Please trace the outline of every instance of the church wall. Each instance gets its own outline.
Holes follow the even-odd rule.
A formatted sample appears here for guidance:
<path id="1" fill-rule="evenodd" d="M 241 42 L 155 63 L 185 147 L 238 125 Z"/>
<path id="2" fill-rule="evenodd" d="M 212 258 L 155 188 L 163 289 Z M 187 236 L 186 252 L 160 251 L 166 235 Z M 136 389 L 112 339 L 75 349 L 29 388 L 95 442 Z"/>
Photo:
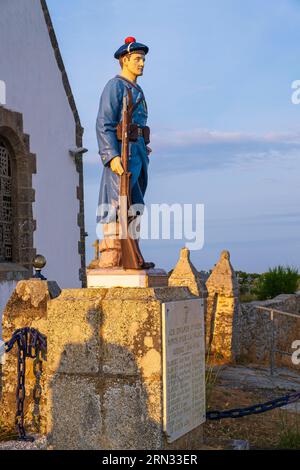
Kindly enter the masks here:
<path id="1" fill-rule="evenodd" d="M 30 135 L 30 151 L 36 154 L 37 174 L 33 176 L 33 187 L 35 191 L 35 201 L 33 205 L 33 216 L 38 224 L 34 233 L 34 248 L 46 257 L 47 264 L 42 273 L 50 280 L 55 280 L 62 287 L 80 287 L 79 272 L 81 261 L 77 243 L 80 239 L 80 230 L 77 223 L 79 204 L 77 197 L 77 186 L 79 186 L 79 177 L 74 161 L 69 155 L 69 149 L 76 147 L 75 122 L 63 85 L 61 73 L 57 65 L 40 2 L 36 0 L 1 0 L 0 35 L 0 79 L 6 83 L 6 107 L 23 114 L 24 132 Z"/>

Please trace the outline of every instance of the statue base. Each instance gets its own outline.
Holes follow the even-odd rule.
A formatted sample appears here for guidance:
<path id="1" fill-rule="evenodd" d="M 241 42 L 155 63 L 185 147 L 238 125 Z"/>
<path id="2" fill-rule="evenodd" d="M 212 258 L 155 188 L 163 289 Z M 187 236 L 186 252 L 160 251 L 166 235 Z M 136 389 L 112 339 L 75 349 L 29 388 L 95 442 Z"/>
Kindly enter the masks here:
<path id="1" fill-rule="evenodd" d="M 63 289 L 61 295 L 47 304 L 48 344 L 46 383 L 45 393 L 47 402 L 47 440 L 49 450 L 115 450 L 188 450 L 201 449 L 203 444 L 203 423 L 205 419 L 205 373 L 203 309 L 200 304 L 201 300 L 191 294 L 187 287 L 173 287 L 156 288 Z"/>
<path id="2" fill-rule="evenodd" d="M 168 275 L 164 269 L 151 269 L 143 270 L 125 269 L 121 267 L 116 267 L 114 268 L 109 268 L 87 269 L 87 287 L 90 288 L 100 287 L 104 288 L 117 287 L 168 287 Z"/>

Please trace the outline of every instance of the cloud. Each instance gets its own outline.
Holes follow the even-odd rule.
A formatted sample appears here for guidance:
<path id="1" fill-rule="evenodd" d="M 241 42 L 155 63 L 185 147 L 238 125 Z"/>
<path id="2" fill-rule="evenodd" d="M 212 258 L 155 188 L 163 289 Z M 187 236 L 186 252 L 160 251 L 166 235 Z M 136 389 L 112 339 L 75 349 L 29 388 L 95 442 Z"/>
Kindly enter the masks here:
<path id="1" fill-rule="evenodd" d="M 153 155 L 155 156 L 153 170 L 158 173 L 167 171 L 174 172 L 186 172 L 225 168 L 234 166 L 241 168 L 263 163 L 267 160 L 285 161 L 298 158 L 300 151 L 300 132 L 291 133 L 287 132 L 283 133 L 270 132 L 263 134 L 246 133 L 199 129 L 194 129 L 189 131 L 177 131 L 167 130 L 163 133 L 154 133 L 152 139 Z"/>
<path id="2" fill-rule="evenodd" d="M 277 143 L 288 144 L 296 144 L 300 145 L 300 132 L 293 133 L 289 132 L 275 133 L 277 132 L 271 132 L 263 134 L 246 133 L 230 131 L 224 131 L 201 129 L 196 128 L 188 131 L 168 130 L 162 133 L 154 133 L 152 136 L 153 141 L 161 148 L 168 147 L 168 148 L 182 146 L 200 144 L 198 145 L 213 144 L 228 144 L 226 143 L 237 144 L 265 144 Z"/>
<path id="3" fill-rule="evenodd" d="M 300 132 L 270 132 L 261 134 L 201 129 L 195 129 L 183 131 L 168 129 L 152 133 L 151 142 L 153 153 L 150 157 L 152 169 L 156 173 L 173 173 L 179 171 L 188 172 L 224 168 L 235 166 L 243 167 L 245 165 L 258 164 L 267 160 L 285 160 L 298 158 L 300 150 Z M 96 149 L 92 149 L 86 160 L 87 164 L 99 164 L 99 156 Z"/>

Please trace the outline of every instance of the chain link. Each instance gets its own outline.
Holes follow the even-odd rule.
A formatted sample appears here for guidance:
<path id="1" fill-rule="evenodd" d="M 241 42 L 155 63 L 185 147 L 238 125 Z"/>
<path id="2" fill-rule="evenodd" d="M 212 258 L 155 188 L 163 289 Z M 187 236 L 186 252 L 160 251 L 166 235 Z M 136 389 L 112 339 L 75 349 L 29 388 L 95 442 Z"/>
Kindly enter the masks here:
<path id="1" fill-rule="evenodd" d="M 296 392 L 264 403 L 258 404 L 243 408 L 237 408 L 228 410 L 218 411 L 220 410 L 206 412 L 206 416 L 207 420 L 219 420 L 227 418 L 239 418 L 250 415 L 263 413 L 286 405 L 300 400 L 300 392 Z"/>
<path id="2" fill-rule="evenodd" d="M 16 391 L 16 409 L 17 407 L 15 422 L 17 427 L 20 440 L 33 441 L 34 438 L 26 435 L 24 424 L 24 403 L 26 396 L 25 380 L 26 374 L 26 358 L 34 359 L 33 369 L 36 381 L 33 393 L 34 404 L 33 417 L 33 422 L 35 430 L 39 432 L 40 430 L 40 418 L 39 407 L 42 391 L 40 383 L 42 372 L 42 364 L 41 357 L 46 361 L 47 343 L 47 338 L 37 330 L 32 328 L 26 327 L 15 331 L 11 339 L 5 343 L 5 347 L 6 353 L 10 352 L 16 343 L 18 347 L 18 363 L 17 367 L 18 375 L 18 379 Z"/>
<path id="3" fill-rule="evenodd" d="M 40 358 L 40 350 L 36 350 L 36 357 L 34 360 L 33 365 L 33 369 L 36 380 L 35 385 L 33 391 L 34 409 L 33 410 L 33 425 L 36 432 L 39 433 L 40 431 L 40 402 L 42 394 L 42 388 L 40 384 L 41 377 L 43 371 L 42 362 Z"/>

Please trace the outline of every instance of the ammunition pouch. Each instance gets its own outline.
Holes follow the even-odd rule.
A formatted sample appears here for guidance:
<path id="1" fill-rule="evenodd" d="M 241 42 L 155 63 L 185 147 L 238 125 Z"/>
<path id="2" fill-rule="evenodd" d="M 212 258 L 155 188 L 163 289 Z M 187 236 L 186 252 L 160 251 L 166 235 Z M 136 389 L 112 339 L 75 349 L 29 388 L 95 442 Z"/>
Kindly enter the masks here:
<path id="1" fill-rule="evenodd" d="M 129 129 L 129 141 L 131 142 L 135 142 L 137 141 L 139 136 L 143 136 L 146 145 L 150 144 L 150 128 L 147 126 L 143 127 L 143 128 L 138 126 L 137 124 L 131 123 Z M 122 122 L 120 122 L 117 126 L 116 130 L 117 132 L 117 139 L 122 142 Z"/>

